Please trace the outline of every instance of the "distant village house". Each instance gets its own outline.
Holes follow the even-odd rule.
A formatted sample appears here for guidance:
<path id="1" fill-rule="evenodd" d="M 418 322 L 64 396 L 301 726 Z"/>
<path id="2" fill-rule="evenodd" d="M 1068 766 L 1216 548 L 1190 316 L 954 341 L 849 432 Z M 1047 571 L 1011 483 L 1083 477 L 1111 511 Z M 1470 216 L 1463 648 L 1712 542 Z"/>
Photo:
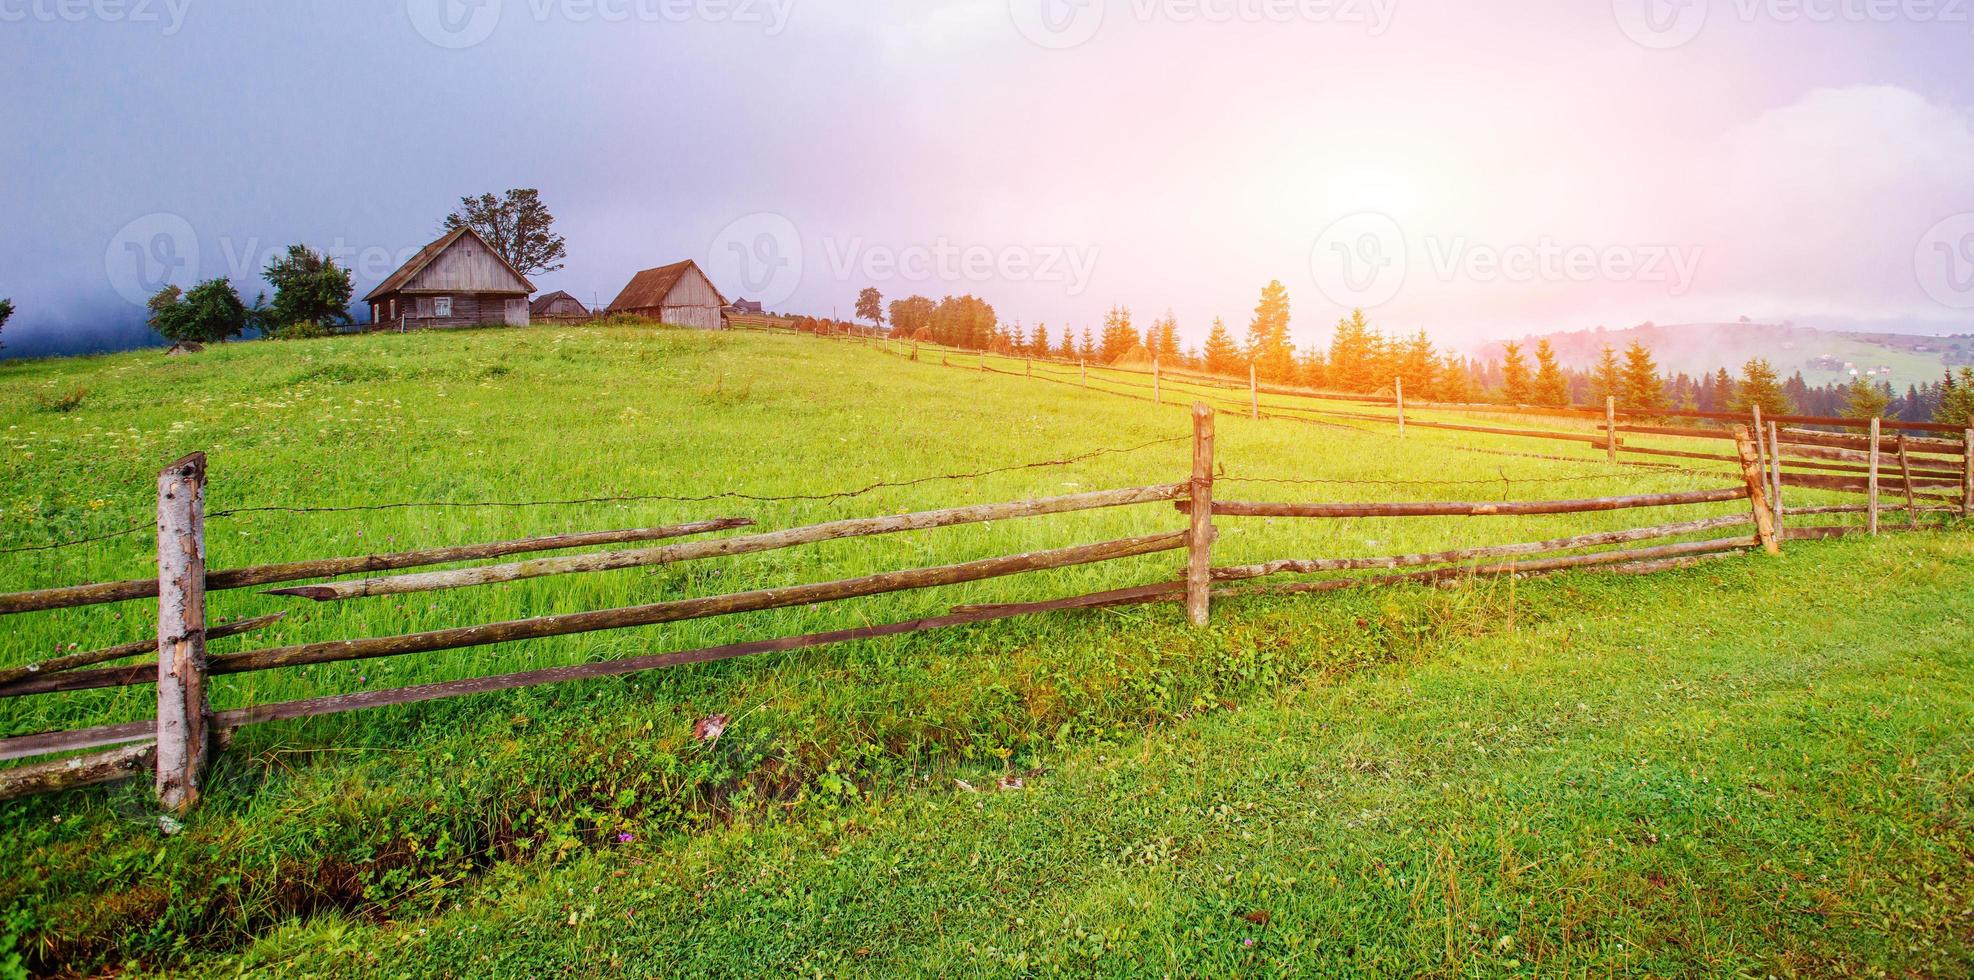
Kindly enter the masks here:
<path id="1" fill-rule="evenodd" d="M 701 329 L 720 329 L 724 326 L 723 311 L 728 302 L 693 261 L 686 261 L 638 272 L 608 308 L 608 314 L 632 316 L 664 323 Z"/>
<path id="2" fill-rule="evenodd" d="M 374 329 L 416 329 L 498 324 L 525 326 L 530 322 L 528 297 L 534 292 L 534 285 L 470 227 L 460 227 L 427 246 L 365 297 Z"/>
<path id="3" fill-rule="evenodd" d="M 591 319 L 590 311 L 577 299 L 565 291 L 558 290 L 537 298 L 530 304 L 529 315 L 532 322 L 582 322 Z"/>
<path id="4" fill-rule="evenodd" d="M 747 315 L 759 315 L 765 312 L 761 302 L 744 299 L 736 299 L 728 309 L 729 313 Z"/>

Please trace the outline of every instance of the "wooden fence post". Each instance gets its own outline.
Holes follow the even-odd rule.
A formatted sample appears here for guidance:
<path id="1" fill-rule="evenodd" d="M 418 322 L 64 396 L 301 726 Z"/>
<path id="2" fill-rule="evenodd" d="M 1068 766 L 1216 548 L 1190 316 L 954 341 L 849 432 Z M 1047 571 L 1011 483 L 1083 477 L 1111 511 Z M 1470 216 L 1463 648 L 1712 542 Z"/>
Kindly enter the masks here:
<path id="1" fill-rule="evenodd" d="M 207 474 L 204 453 L 193 453 L 162 470 L 158 483 L 157 544 L 159 582 L 156 789 L 160 805 L 183 813 L 198 804 L 210 740 L 205 670 L 205 584 L 204 505 Z"/>
<path id="2" fill-rule="evenodd" d="M 1874 417 L 1870 422 L 1869 430 L 1868 515 L 1868 530 L 1870 535 L 1877 536 L 1880 531 L 1879 508 L 1880 495 L 1881 419 Z"/>
<path id="3" fill-rule="evenodd" d="M 1772 478 L 1771 501 L 1776 518 L 1779 533 L 1783 533 L 1786 522 L 1786 509 L 1783 499 L 1783 464 L 1780 445 L 1778 423 L 1771 420 L 1768 424 L 1768 431 Z"/>
<path id="4" fill-rule="evenodd" d="M 1250 385 L 1252 417 L 1255 421 L 1259 421 L 1258 390 L 1258 379 L 1255 365 L 1250 363 Z"/>
<path id="5" fill-rule="evenodd" d="M 1080 381 L 1083 388 L 1087 389 L 1087 359 L 1079 358 L 1079 371 Z"/>
<path id="6" fill-rule="evenodd" d="M 1964 433 L 1963 452 L 1964 475 L 1963 480 L 1963 517 L 1974 520 L 1974 428 L 1970 428 Z"/>
<path id="7" fill-rule="evenodd" d="M 1606 403 L 1606 416 L 1605 431 L 1608 462 L 1615 464 L 1618 460 L 1615 400 L 1615 396 L 1607 396 Z"/>
<path id="8" fill-rule="evenodd" d="M 1396 378 L 1394 382 L 1395 386 L 1397 417 L 1397 435 L 1400 440 L 1405 439 L 1405 404 L 1402 378 Z"/>
<path id="9" fill-rule="evenodd" d="M 1757 536 L 1764 549 L 1771 555 L 1781 554 L 1781 546 L 1777 531 L 1774 512 L 1768 499 L 1767 478 L 1762 469 L 1759 450 L 1755 438 L 1746 426 L 1736 425 L 1734 436 L 1757 528 Z"/>
<path id="10" fill-rule="evenodd" d="M 1154 405 L 1162 405 L 1162 391 L 1161 382 L 1162 378 L 1160 361 L 1155 358 L 1153 367 L 1154 383 L 1153 387 L 1154 393 Z"/>
<path id="11" fill-rule="evenodd" d="M 1913 484 L 1909 455 L 1906 443 L 1906 436 L 1902 430 L 1897 437 L 1897 447 L 1904 491 L 1909 519 L 1908 528 L 1916 531 L 1920 524 Z"/>
<path id="12" fill-rule="evenodd" d="M 1193 469 L 1191 483 L 1189 553 L 1186 600 L 1189 620 L 1195 626 L 1206 626 L 1209 620 L 1212 560 L 1212 547 L 1216 533 L 1212 523 L 1214 469 L 1214 410 L 1204 403 L 1196 402 L 1192 409 L 1194 436 Z"/>

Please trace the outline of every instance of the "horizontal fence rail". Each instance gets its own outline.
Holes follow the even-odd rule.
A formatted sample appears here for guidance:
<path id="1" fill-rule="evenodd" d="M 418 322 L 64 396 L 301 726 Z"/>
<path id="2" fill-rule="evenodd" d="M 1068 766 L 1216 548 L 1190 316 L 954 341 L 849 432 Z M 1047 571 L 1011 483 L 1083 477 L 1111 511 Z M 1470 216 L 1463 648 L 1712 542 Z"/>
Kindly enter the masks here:
<path id="1" fill-rule="evenodd" d="M 1494 502 L 1331 503 L 1273 503 L 1214 501 L 1215 516 L 1298 518 L 1398 518 L 1402 517 L 1551 515 L 1726 502 L 1747 499 L 1750 491 L 1745 486 L 1712 490 L 1573 500 Z"/>

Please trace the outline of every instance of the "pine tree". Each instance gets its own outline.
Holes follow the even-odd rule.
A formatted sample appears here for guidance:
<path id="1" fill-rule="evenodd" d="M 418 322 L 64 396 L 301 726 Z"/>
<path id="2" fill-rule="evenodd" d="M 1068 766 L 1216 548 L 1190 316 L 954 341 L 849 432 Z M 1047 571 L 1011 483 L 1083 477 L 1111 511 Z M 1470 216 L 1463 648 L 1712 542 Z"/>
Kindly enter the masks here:
<path id="1" fill-rule="evenodd" d="M 1938 404 L 1934 412 L 1933 421 L 1945 424 L 1965 426 L 1974 425 L 1974 370 L 1974 368 L 1962 367 L 1958 380 L 1950 370 L 1941 384 Z"/>
<path id="2" fill-rule="evenodd" d="M 1600 407 L 1605 403 L 1606 399 L 1615 397 L 1622 401 L 1623 391 L 1622 374 L 1614 348 L 1607 344 L 1603 347 L 1599 361 L 1593 370 L 1591 388 L 1595 403 Z"/>
<path id="3" fill-rule="evenodd" d="M 1748 414 L 1758 405 L 1767 416 L 1791 414 L 1790 400 L 1777 382 L 1777 375 L 1767 359 L 1755 358 L 1743 365 L 1743 376 L 1730 403 L 1730 411 L 1740 414 Z"/>
<path id="4" fill-rule="evenodd" d="M 1078 352 L 1074 330 L 1066 326 L 1062 332 L 1060 341 L 1056 352 L 1058 357 L 1065 361 L 1072 361 L 1077 358 Z"/>
<path id="5" fill-rule="evenodd" d="M 1215 318 L 1203 351 L 1204 368 L 1208 373 L 1228 376 L 1240 374 L 1245 365 L 1243 356 L 1222 319 Z"/>
<path id="6" fill-rule="evenodd" d="M 1383 339 L 1369 325 L 1362 310 L 1353 310 L 1350 316 L 1339 320 L 1335 328 L 1328 358 L 1329 385 L 1335 389 L 1352 392 L 1368 392 L 1389 383 L 1390 377 L 1379 378 Z"/>
<path id="7" fill-rule="evenodd" d="M 1642 341 L 1634 341 L 1627 349 L 1620 379 L 1619 404 L 1628 411 L 1647 414 L 1662 411 L 1667 407 L 1663 381 L 1659 376 L 1657 366 L 1650 351 Z"/>
<path id="8" fill-rule="evenodd" d="M 1178 337 L 1178 326 L 1174 315 L 1169 309 L 1164 316 L 1153 324 L 1149 331 L 1147 346 L 1161 363 L 1175 366 L 1183 362 L 1184 356 Z"/>
<path id="9" fill-rule="evenodd" d="M 1509 404 L 1527 404 L 1531 393 L 1529 372 L 1520 344 L 1506 343 L 1502 369 L 1504 394 Z"/>
<path id="10" fill-rule="evenodd" d="M 1882 386 L 1870 380 L 1868 376 L 1858 375 L 1845 390 L 1845 402 L 1842 415 L 1847 418 L 1864 419 L 1885 417 L 1891 401 L 1890 386 Z"/>
<path id="11" fill-rule="evenodd" d="M 1086 360 L 1095 359 L 1098 349 L 1090 327 L 1085 326 L 1082 331 L 1081 341 L 1077 351 L 1078 356 Z"/>
<path id="12" fill-rule="evenodd" d="M 1297 377 L 1300 384 L 1308 388 L 1320 390 L 1327 386 L 1328 380 L 1327 365 L 1323 350 L 1313 346 L 1302 351 L 1297 358 Z"/>
<path id="13" fill-rule="evenodd" d="M 1033 356 L 1046 358 L 1051 354 L 1051 348 L 1048 336 L 1048 329 L 1045 323 L 1038 323 L 1035 329 L 1028 347 L 1028 353 Z"/>
<path id="14" fill-rule="evenodd" d="M 1415 399 L 1433 397 L 1437 391 L 1437 369 L 1438 365 L 1436 353 L 1425 331 L 1420 330 L 1398 349 L 1394 375 L 1403 381 L 1407 392 Z"/>
<path id="15" fill-rule="evenodd" d="M 1532 395 L 1536 404 L 1554 407 L 1568 407 L 1571 402 L 1569 382 L 1561 369 L 1550 340 L 1544 339 L 1539 341 L 1536 352 L 1538 366 Z"/>
<path id="16" fill-rule="evenodd" d="M 1458 403 L 1474 401 L 1474 387 L 1469 366 L 1465 360 L 1448 354 L 1440 367 L 1437 394 L 1440 400 Z"/>
<path id="17" fill-rule="evenodd" d="M 1099 357 L 1104 363 L 1113 363 L 1138 346 L 1141 342 L 1131 322 L 1131 311 L 1127 308 L 1118 306 L 1112 308 L 1106 317 L 1100 340 Z"/>
<path id="18" fill-rule="evenodd" d="M 1263 289 L 1248 331 L 1247 348 L 1262 379 L 1281 382 L 1292 381 L 1295 373 L 1293 348 L 1289 337 L 1290 303 L 1286 288 L 1276 279 Z"/>

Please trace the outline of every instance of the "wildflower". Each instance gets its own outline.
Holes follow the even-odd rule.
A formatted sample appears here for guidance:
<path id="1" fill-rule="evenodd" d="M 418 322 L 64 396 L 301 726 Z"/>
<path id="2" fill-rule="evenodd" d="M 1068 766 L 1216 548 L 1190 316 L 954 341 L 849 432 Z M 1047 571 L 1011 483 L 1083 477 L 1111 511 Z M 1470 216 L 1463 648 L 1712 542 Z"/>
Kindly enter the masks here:
<path id="1" fill-rule="evenodd" d="M 617 839 L 620 844 L 629 844 L 635 841 L 634 835 L 628 832 L 621 832 L 617 835 Z"/>

